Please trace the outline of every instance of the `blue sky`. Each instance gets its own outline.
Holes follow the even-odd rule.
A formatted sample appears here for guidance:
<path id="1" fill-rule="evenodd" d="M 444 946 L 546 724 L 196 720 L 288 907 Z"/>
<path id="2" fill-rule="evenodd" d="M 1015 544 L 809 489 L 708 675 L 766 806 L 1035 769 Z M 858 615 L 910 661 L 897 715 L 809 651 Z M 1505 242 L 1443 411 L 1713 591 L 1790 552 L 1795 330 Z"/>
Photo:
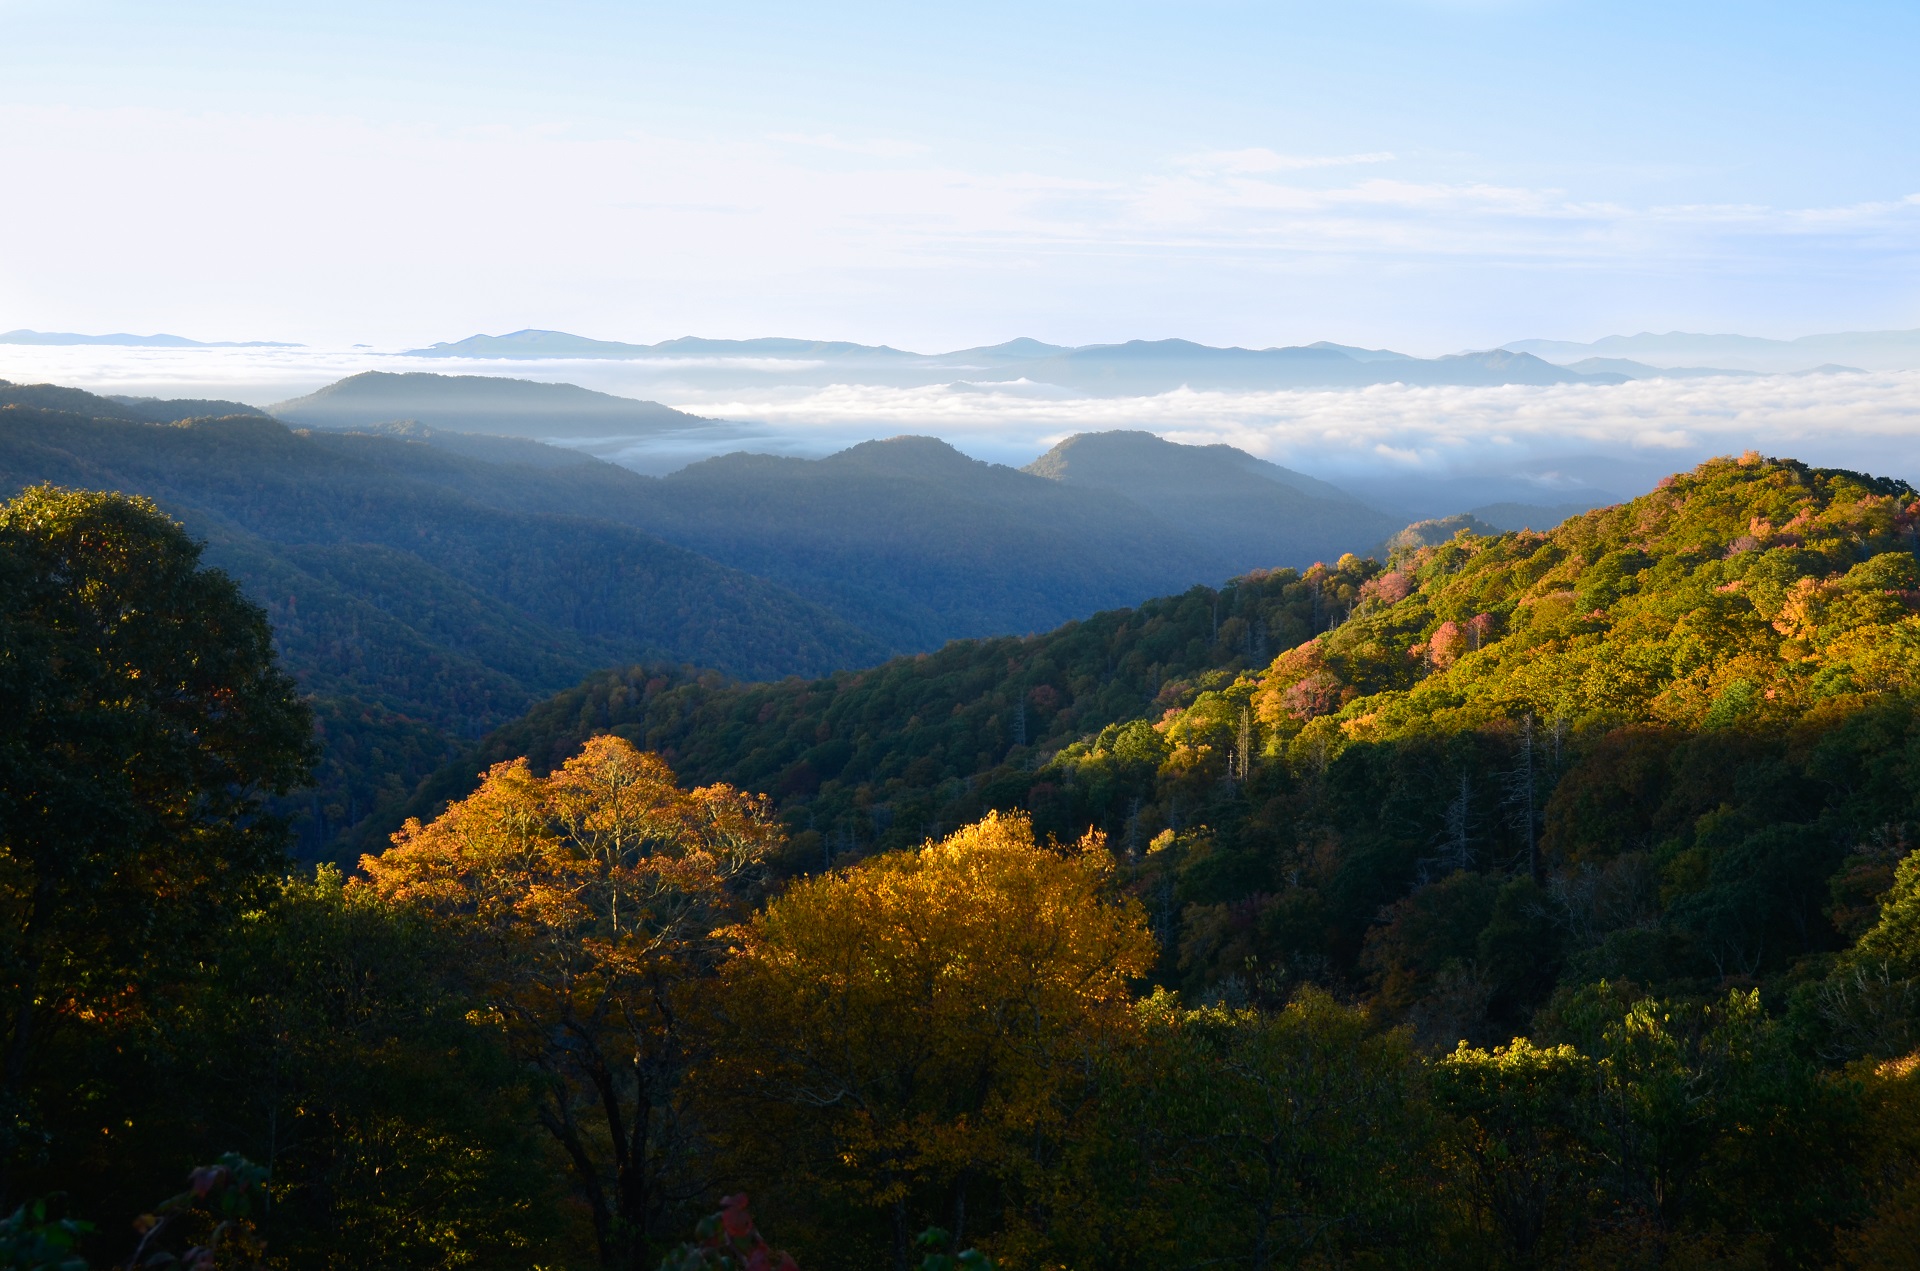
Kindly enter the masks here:
<path id="1" fill-rule="evenodd" d="M 408 344 L 536 325 L 625 339 L 792 334 L 938 349 L 1026 334 L 1066 343 L 1171 335 L 1254 346 L 1325 338 L 1433 353 L 1533 336 L 1580 338 L 1645 329 L 1737 330 L 1768 335 L 1920 325 L 1920 7 L 1891 4 L 1656 4 L 1491 0 L 1165 5 L 143 4 L 0 0 L 0 328 L 170 330 L 202 337 Z"/>

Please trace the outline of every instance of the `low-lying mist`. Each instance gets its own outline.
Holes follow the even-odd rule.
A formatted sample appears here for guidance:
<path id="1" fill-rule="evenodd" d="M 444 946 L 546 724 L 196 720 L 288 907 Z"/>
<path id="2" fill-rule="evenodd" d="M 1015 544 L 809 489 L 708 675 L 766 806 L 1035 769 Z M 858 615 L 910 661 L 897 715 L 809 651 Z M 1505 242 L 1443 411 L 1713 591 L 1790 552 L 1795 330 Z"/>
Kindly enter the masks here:
<path id="1" fill-rule="evenodd" d="M 363 370 L 424 370 L 558 381 L 660 402 L 718 421 L 713 427 L 645 438 L 543 439 L 575 445 L 645 472 L 663 473 L 716 454 L 741 450 L 815 458 L 871 438 L 910 433 L 937 435 L 974 457 L 1019 466 L 1073 433 L 1140 428 L 1183 443 L 1225 443 L 1425 516 L 1459 500 L 1526 497 L 1541 504 L 1637 493 L 1663 475 L 1710 455 L 1748 450 L 1920 480 L 1920 371 L 1840 372 L 1540 386 L 1446 387 L 1375 386 L 1357 389 L 1244 392 L 1178 390 L 1149 397 L 1095 397 L 1044 385 L 955 383 L 913 388 L 853 384 L 803 388 L 701 389 L 675 383 L 671 367 L 593 360 L 491 361 L 410 358 L 368 350 L 47 348 L 0 348 L 0 379 L 59 382 L 107 393 L 228 398 L 266 405 Z"/>

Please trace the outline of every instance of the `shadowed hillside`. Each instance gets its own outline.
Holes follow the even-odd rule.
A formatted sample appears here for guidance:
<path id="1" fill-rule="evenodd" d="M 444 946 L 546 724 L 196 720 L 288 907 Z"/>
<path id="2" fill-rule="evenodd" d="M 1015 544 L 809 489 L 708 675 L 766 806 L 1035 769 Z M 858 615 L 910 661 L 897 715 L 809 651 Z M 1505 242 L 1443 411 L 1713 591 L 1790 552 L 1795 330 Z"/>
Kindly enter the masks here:
<path id="1" fill-rule="evenodd" d="M 426 444 L 399 450 L 348 434 L 314 440 L 424 475 L 447 450 L 491 461 L 487 466 L 448 464 L 431 476 L 492 505 L 522 509 L 565 507 L 581 515 L 621 521 L 805 594 L 902 652 L 930 649 L 955 638 L 1048 630 L 1073 618 L 1267 568 L 1372 551 L 1397 526 L 1322 483 L 1226 448 L 1183 447 L 1155 440 L 1178 500 L 1162 497 L 1147 477 L 1129 478 L 1126 487 L 1059 480 L 970 459 L 937 439 L 909 437 L 865 443 L 819 461 L 737 453 L 702 462 L 664 478 L 651 478 L 530 443 L 428 430 L 396 430 Z M 1210 481 L 1220 486 L 1225 517 L 1205 499 Z M 1293 485 L 1267 480 L 1267 471 L 1283 474 Z M 1192 525 L 1180 507 L 1198 505 Z"/>
<path id="2" fill-rule="evenodd" d="M 1119 431 L 1069 437 L 1023 470 L 1067 485 L 1112 491 L 1142 505 L 1231 563 L 1226 573 L 1282 565 L 1304 568 L 1316 560 L 1332 560 L 1346 552 L 1373 548 L 1399 527 L 1399 523 L 1334 486 L 1223 445 L 1186 446 L 1168 442 L 1150 433 Z"/>
<path id="3" fill-rule="evenodd" d="M 167 426 L 130 421 L 112 404 L 67 390 L 62 402 L 105 413 L 106 418 L 9 402 L 0 407 L 0 486 L 8 495 L 37 482 L 147 494 L 209 544 L 209 561 L 227 570 L 269 611 L 286 662 L 316 700 L 328 756 L 301 830 L 307 852 L 329 852 L 380 804 L 401 798 L 463 738 L 472 737 L 600 666 L 642 659 L 695 663 L 751 678 L 817 673 L 875 660 L 886 648 L 844 621 L 792 593 L 621 523 L 571 513 L 559 497 L 506 507 L 460 491 L 525 486 L 540 470 L 492 464 L 391 438 L 302 435 L 261 416 L 240 416 Z M 44 399 L 46 393 L 7 388 L 0 398 Z"/>
<path id="4" fill-rule="evenodd" d="M 867 443 L 818 461 L 737 454 L 696 464 L 657 483 L 642 515 L 652 531 L 736 566 L 783 582 L 848 615 L 860 613 L 899 649 L 930 648 L 952 638 L 1049 629 L 1072 618 L 1236 573 L 1226 555 L 1133 501 L 1100 491 L 1068 488 L 1007 467 L 972 460 L 936 438 L 902 437 Z"/>

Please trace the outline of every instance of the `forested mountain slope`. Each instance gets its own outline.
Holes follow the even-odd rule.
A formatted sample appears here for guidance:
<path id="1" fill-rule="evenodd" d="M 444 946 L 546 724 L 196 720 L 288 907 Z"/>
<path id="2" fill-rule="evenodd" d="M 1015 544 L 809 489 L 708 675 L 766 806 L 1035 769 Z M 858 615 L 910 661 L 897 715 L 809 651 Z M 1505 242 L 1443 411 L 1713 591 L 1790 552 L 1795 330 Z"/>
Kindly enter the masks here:
<path id="1" fill-rule="evenodd" d="M 911 1266 L 914 1249 L 967 1242 L 1003 1267 L 1909 1268 L 1920 1211 L 1920 563 L 1920 495 L 1904 484 L 1753 457 L 1717 462 L 1552 532 L 1412 541 L 1391 560 L 1261 574 L 1023 639 L 966 642 L 863 672 L 745 687 L 643 672 L 598 676 L 496 736 L 466 763 L 512 755 L 431 824 L 411 823 L 357 873 L 288 878 L 267 796 L 303 779 L 310 717 L 271 654 L 267 621 L 144 499 L 39 489 L 1 507 L 1 780 L 4 1095 L 16 1133 L 0 1138 L 11 1209 L 0 1244 L 121 1266 L 135 1231 L 173 1256 L 222 1218 L 222 1248 L 293 1266 L 650 1267 L 702 1257 L 679 1239 L 724 1194 L 696 1238 L 763 1225 L 816 1271 Z M 214 1159 L 175 1200 L 182 1161 Z"/>
<path id="2" fill-rule="evenodd" d="M 1143 885 L 1168 897 L 1169 969 L 1191 987 L 1272 996 L 1307 978 L 1364 987 L 1436 1042 L 1509 1036 L 1562 985 L 1612 978 L 1684 993 L 1731 980 L 1785 993 L 1860 933 L 1920 821 L 1920 578 L 1915 556 L 1920 499 L 1903 483 L 1752 456 L 1711 462 L 1630 503 L 1577 517 L 1550 534 L 1465 535 L 1406 553 L 1367 585 L 1349 621 L 1152 723 L 1069 747 L 1051 765 L 1059 791 L 1044 808 L 1053 825 L 1115 824 L 1136 797 L 1155 826 L 1177 828 L 1143 864 Z M 1832 1029 L 1866 1028 L 1840 995 L 1825 1000 Z"/>
<path id="3" fill-rule="evenodd" d="M 948 639 L 1050 629 L 1074 618 L 1283 560 L 1265 557 L 1239 561 L 1129 499 L 1108 492 L 1069 488 L 1007 467 L 975 461 L 935 438 L 901 437 L 864 443 L 819 461 L 736 454 L 693 465 L 659 481 L 645 502 L 640 521 L 655 533 L 756 574 L 781 581 L 851 617 L 856 614 L 900 651 L 933 648 Z"/>
<path id="4" fill-rule="evenodd" d="M 772 794 L 795 840 L 791 864 L 800 869 L 840 854 L 913 844 L 997 808 L 1050 798 L 1049 758 L 1075 738 L 1120 722 L 1156 715 L 1306 639 L 1341 619 L 1380 566 L 1348 555 L 1333 568 L 1255 572 L 1217 590 L 1201 587 L 1130 609 L 1108 611 L 1040 636 L 952 642 L 939 650 L 817 680 L 741 685 L 638 666 L 593 677 L 502 728 L 425 784 L 408 811 L 424 817 L 471 789 L 483 766 L 526 754 L 539 772 L 558 764 L 596 732 L 611 732 L 662 753 L 690 780 L 727 781 Z"/>
<path id="5" fill-rule="evenodd" d="M 1163 940 L 1163 976 L 1199 994 L 1276 1003 L 1307 981 L 1368 995 L 1435 1045 L 1510 1038 L 1564 986 L 1610 979 L 1681 993 L 1754 982 L 1781 1001 L 1857 936 L 1920 827 L 1920 496 L 1900 482 L 1751 457 L 1711 462 L 1632 502 L 1575 518 L 1551 533 L 1473 534 L 1402 548 L 1389 569 L 1350 558 L 1300 575 L 1288 570 L 1092 619 L 1034 639 L 966 643 L 850 676 L 766 686 L 679 683 L 641 670 L 594 679 L 505 728 L 426 787 L 416 812 L 468 789 L 482 762 L 525 753 L 543 770 L 607 729 L 664 753 L 693 780 L 727 780 L 772 794 L 795 837 L 791 868 L 814 868 L 839 854 L 913 842 L 994 808 L 1023 808 L 1061 837 L 1101 828 L 1127 860 Z M 1877 1027 L 1840 993 L 1819 1009 L 1835 1036 Z"/>
<path id="6" fill-rule="evenodd" d="M 38 482 L 147 494 L 209 544 L 209 561 L 231 572 L 269 613 L 286 662 L 315 700 L 327 749 L 318 792 L 304 810 L 304 849 L 325 852 L 381 805 L 403 797 L 463 739 L 478 735 L 596 668 L 641 659 L 697 663 L 749 678 L 818 673 L 883 657 L 885 647 L 815 604 L 622 523 L 568 514 L 558 498 L 542 510 L 491 504 L 456 487 L 510 486 L 539 473 L 371 436 L 340 444 L 258 417 L 231 417 L 163 427 L 126 420 L 11 404 L 0 407 L 0 486 L 7 495 Z"/>
<path id="7" fill-rule="evenodd" d="M 934 649 L 949 639 L 1048 630 L 1084 615 L 1219 581 L 1253 570 L 1371 551 L 1395 527 L 1357 504 L 1335 508 L 1344 532 L 1334 534 L 1278 512 L 1295 504 L 1292 489 L 1230 470 L 1225 479 L 1250 482 L 1277 501 L 1247 514 L 1263 518 L 1233 538 L 1214 535 L 1142 505 L 1126 490 L 1064 482 L 970 459 L 942 441 L 912 436 L 869 442 L 817 461 L 740 453 L 702 462 L 664 478 L 647 477 L 535 443 L 425 429 L 398 429 L 424 445 L 396 448 L 360 434 L 315 435 L 314 441 L 452 488 L 491 505 L 519 510 L 568 509 L 579 515 L 620 521 L 790 588 L 874 634 L 896 653 Z M 1261 462 L 1235 450 L 1224 460 L 1203 448 L 1158 443 L 1168 451 L 1164 467 L 1202 469 L 1185 483 L 1191 489 L 1209 469 Z M 447 451 L 489 460 L 484 466 L 440 461 Z"/>

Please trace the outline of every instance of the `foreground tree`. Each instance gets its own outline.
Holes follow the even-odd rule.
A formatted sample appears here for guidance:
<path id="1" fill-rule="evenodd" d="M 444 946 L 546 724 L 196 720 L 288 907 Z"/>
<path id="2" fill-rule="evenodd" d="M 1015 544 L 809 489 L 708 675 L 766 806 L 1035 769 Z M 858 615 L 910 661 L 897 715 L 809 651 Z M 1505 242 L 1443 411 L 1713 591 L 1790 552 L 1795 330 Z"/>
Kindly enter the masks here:
<path id="1" fill-rule="evenodd" d="M 286 879 L 266 905 L 232 925 L 210 970 L 152 1038 L 148 1060 L 121 1084 L 148 1083 L 124 1103 L 134 1125 L 96 1149 L 98 1175 L 121 1174 L 133 1161 L 177 1164 L 183 1152 L 223 1144 L 269 1168 L 272 1180 L 270 1267 L 333 1271 L 376 1266 L 397 1271 L 447 1267 L 492 1271 L 576 1262 L 589 1240 L 556 1221 L 564 1210 L 534 1114 L 530 1073 L 506 1054 L 496 1030 L 475 1027 L 467 1017 L 480 1004 L 463 969 L 463 942 L 432 915 L 344 881 L 336 868 L 323 866 L 311 880 Z"/>
<path id="2" fill-rule="evenodd" d="M 1463 1042 L 1431 1067 L 1431 1087 L 1438 1109 L 1452 1117 L 1442 1155 L 1456 1183 L 1455 1194 L 1465 1204 L 1471 1225 L 1488 1233 L 1507 1266 L 1549 1265 L 1582 1237 L 1600 1160 L 1590 1145 L 1594 1129 L 1591 1101 L 1595 1081 L 1592 1061 L 1569 1045 L 1540 1047 L 1523 1037 L 1489 1051 L 1472 1048 Z"/>
<path id="3" fill-rule="evenodd" d="M 797 883 L 737 933 L 741 951 L 723 971 L 719 995 L 723 1040 L 703 1088 L 721 1105 L 730 1160 L 792 1206 L 795 1235 L 810 1222 L 821 1251 L 805 1255 L 814 1262 L 908 1267 L 913 1233 L 925 1219 L 949 1224 L 956 1243 L 983 1239 L 980 1230 L 1035 1220 L 1017 1210 L 1035 1192 L 1086 1097 L 1092 1050 L 1131 1021 L 1129 982 L 1148 968 L 1157 950 L 1137 904 L 1110 895 L 1111 858 L 1097 837 L 1065 850 L 1036 842 L 1024 816 L 992 816 L 941 841 Z M 850 1220 L 840 1232 L 821 1232 L 833 1210 Z"/>
<path id="4" fill-rule="evenodd" d="M 1149 1186 L 1172 1219 L 1182 1265 L 1244 1266 L 1259 1271 L 1282 1266 L 1415 1263 L 1432 1236 L 1426 1213 L 1431 1138 L 1416 1057 L 1405 1030 L 1383 1031 L 1361 1010 L 1341 1006 L 1322 992 L 1308 988 L 1279 1012 L 1211 1007 L 1183 1011 L 1167 994 L 1148 1000 L 1139 1010 L 1147 1026 L 1140 1090 L 1121 1092 L 1115 1107 L 1137 1125 L 1145 1142 Z"/>
<path id="5" fill-rule="evenodd" d="M 283 826 L 263 814 L 262 799 L 298 784 L 311 763 L 311 720 L 290 679 L 277 668 L 266 618 L 224 574 L 200 566 L 201 547 L 145 499 L 39 486 L 0 506 L 0 904 L 0 1203 L 5 1203 L 21 1173 L 54 1150 L 46 1120 L 73 1087 L 70 1071 L 54 1082 L 44 1070 L 50 1046 L 75 1029 L 98 1029 L 146 1010 L 218 935 L 225 915 L 255 898 L 282 865 Z"/>
<path id="6" fill-rule="evenodd" d="M 523 759 L 494 766 L 476 792 L 427 825 L 409 820 L 387 852 L 361 861 L 371 884 L 382 896 L 435 911 L 461 937 L 491 1014 L 514 1053 L 543 1077 L 540 1119 L 566 1156 L 593 1222 L 601 1260 L 608 1266 L 642 1266 L 667 1214 L 703 1189 L 683 1172 L 690 1131 L 683 1117 L 680 1084 L 688 1059 L 687 1016 L 695 986 L 721 953 L 714 931 L 738 917 L 742 893 L 779 837 L 763 799 L 720 785 L 684 791 L 663 759 L 602 735 L 550 777 L 535 777 Z"/>

